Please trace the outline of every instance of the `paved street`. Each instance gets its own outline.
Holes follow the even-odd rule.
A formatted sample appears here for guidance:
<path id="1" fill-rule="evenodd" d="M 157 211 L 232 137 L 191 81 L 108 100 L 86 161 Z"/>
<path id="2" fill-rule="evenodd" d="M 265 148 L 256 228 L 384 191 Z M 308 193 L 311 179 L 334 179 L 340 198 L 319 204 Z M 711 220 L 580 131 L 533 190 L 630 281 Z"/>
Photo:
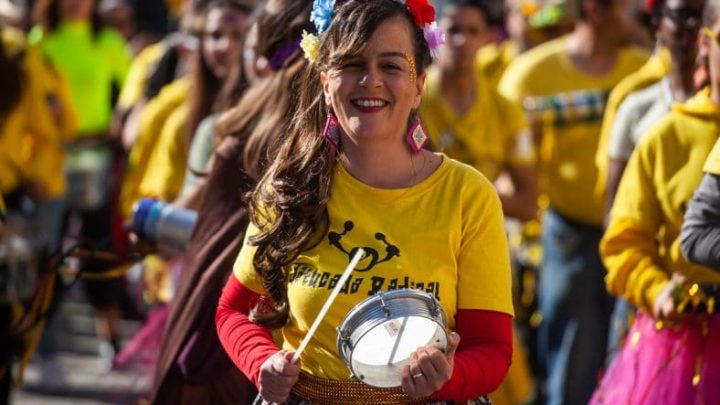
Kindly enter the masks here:
<path id="1" fill-rule="evenodd" d="M 58 314 L 57 337 L 60 354 L 58 358 L 63 375 L 63 383 L 56 389 L 50 389 L 41 383 L 40 365 L 35 360 L 27 367 L 23 388 L 15 392 L 11 400 L 11 404 L 22 405 L 66 405 L 115 404 L 135 404 L 142 403 L 143 395 L 150 389 L 150 379 L 131 366 L 126 369 L 106 371 L 102 369 L 97 355 L 98 349 L 98 341 L 95 334 L 91 307 L 85 302 L 78 287 L 65 294 Z M 134 321 L 121 321 L 122 338 L 127 341 L 139 328 L 141 323 Z"/>

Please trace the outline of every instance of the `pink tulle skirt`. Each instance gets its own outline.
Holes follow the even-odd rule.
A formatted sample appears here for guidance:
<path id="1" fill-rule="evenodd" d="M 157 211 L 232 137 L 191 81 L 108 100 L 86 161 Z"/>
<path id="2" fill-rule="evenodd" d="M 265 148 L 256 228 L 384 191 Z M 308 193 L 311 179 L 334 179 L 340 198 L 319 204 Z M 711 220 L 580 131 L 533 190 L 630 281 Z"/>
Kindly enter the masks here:
<path id="1" fill-rule="evenodd" d="M 623 347 L 607 371 L 590 401 L 591 405 L 610 404 L 644 405 L 649 404 L 688 405 L 720 404 L 720 315 L 690 315 L 680 323 L 675 325 L 664 324 L 661 328 L 656 327 L 656 322 L 645 313 L 640 313 L 628 334 Z"/>

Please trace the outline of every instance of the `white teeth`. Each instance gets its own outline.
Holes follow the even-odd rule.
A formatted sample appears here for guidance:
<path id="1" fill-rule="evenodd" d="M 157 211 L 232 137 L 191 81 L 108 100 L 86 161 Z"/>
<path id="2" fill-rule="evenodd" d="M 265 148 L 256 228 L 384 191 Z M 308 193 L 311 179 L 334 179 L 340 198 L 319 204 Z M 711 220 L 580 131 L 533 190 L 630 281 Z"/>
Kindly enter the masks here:
<path id="1" fill-rule="evenodd" d="M 385 105 L 387 103 L 383 102 L 385 101 L 379 100 L 359 99 L 361 100 L 355 100 L 354 103 L 362 107 L 381 107 Z"/>

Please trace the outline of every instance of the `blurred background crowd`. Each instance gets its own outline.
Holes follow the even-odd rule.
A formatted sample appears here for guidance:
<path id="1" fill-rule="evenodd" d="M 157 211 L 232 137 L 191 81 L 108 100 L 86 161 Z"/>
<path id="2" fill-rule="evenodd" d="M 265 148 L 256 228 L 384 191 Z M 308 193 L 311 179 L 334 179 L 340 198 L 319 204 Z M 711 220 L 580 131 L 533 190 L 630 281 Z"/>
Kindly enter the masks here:
<path id="1" fill-rule="evenodd" d="M 187 240 L 197 212 L 233 209 L 219 206 L 225 197 L 239 204 L 244 175 L 255 181 L 261 176 L 268 148 L 254 137 L 238 147 L 227 140 L 281 118 L 290 94 L 264 93 L 284 88 L 266 82 L 286 80 L 302 68 L 299 34 L 310 26 L 287 21 L 292 30 L 265 32 L 258 28 L 273 0 L 0 0 L 0 188 L 3 204 L 3 247 L 0 254 L 7 272 L 0 281 L 0 404 L 8 400 L 12 385 L 21 384 L 23 367 L 29 360 L 40 366 L 42 384 L 61 388 L 65 371 L 57 358 L 55 309 L 76 279 L 94 310 L 99 370 L 127 367 L 154 377 L 154 388 L 145 394 L 156 403 L 208 403 L 207 375 L 229 365 L 225 358 L 200 371 L 197 358 L 216 360 L 213 306 L 233 262 L 198 261 L 198 257 L 235 256 L 242 230 L 204 227 L 204 236 L 188 249 Z M 446 44 L 428 75 L 420 114 L 434 149 L 475 167 L 496 185 L 505 212 L 514 265 L 516 327 L 514 360 L 506 381 L 492 396 L 496 404 L 587 404 L 633 321 L 635 308 L 662 319 L 655 304 L 663 286 L 633 271 L 643 265 L 642 249 L 655 250 L 671 268 L 687 265 L 672 250 L 685 206 L 702 174 L 701 168 L 718 132 L 699 127 L 677 129 L 666 114 L 691 114 L 717 123 L 717 106 L 708 100 L 714 77 L 711 47 L 717 47 L 717 33 L 709 33 L 704 48 L 698 39 L 702 27 L 713 28 L 715 20 L 703 21 L 704 0 L 435 0 Z M 678 137 L 676 144 L 642 150 L 665 163 L 655 166 L 632 153 L 644 135 L 670 131 L 711 133 L 701 140 Z M 142 320 L 145 326 L 132 340 L 123 340 L 119 331 L 120 319 Z M 147 229 L 146 220 L 175 219 L 169 235 Z M 232 165 L 240 155 L 244 171 L 227 171 L 219 180 L 210 174 L 219 165 Z M 249 399 L 254 389 L 238 374 L 238 395 Z M 202 250 L 203 243 L 233 248 L 233 252 Z M 220 267 L 212 282 L 202 275 L 212 266 Z M 139 207 L 156 202 L 167 203 L 142 213 Z M 198 299 L 193 288 L 216 292 Z M 618 215 L 609 213 L 614 200 Z M 626 166 L 633 176 L 624 180 Z"/>

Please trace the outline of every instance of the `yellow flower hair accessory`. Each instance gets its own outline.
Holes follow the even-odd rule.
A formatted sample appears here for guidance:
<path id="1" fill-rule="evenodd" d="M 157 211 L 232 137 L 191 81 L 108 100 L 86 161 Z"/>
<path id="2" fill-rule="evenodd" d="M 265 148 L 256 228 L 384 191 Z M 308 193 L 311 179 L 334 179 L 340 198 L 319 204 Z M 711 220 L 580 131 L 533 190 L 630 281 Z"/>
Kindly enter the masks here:
<path id="1" fill-rule="evenodd" d="M 303 30 L 300 46 L 304 53 L 305 58 L 312 62 L 315 61 L 319 53 L 320 42 L 319 38 L 315 35 Z"/>

